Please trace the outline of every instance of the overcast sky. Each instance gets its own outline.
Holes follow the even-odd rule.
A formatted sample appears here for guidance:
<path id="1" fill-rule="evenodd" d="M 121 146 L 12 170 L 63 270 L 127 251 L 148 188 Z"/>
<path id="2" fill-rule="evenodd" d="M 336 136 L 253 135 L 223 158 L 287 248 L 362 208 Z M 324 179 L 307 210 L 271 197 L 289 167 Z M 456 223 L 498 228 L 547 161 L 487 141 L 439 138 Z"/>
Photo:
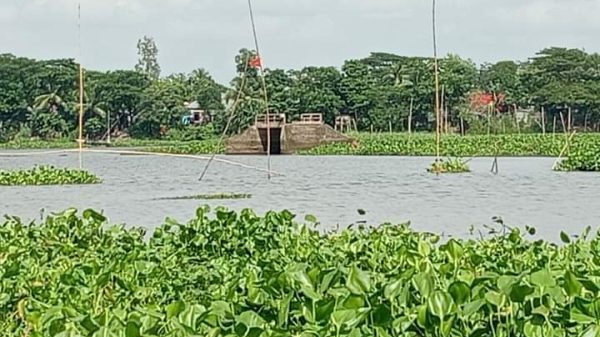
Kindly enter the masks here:
<path id="1" fill-rule="evenodd" d="M 239 49 L 253 45 L 246 0 L 82 0 L 83 63 L 89 68 L 100 70 L 132 68 L 136 62 L 136 41 L 143 35 L 154 36 L 159 48 L 159 61 L 164 75 L 175 72 L 188 72 L 197 68 L 206 68 L 220 83 L 228 83 L 234 73 L 233 58 Z M 253 0 L 263 58 L 267 67 L 298 68 L 308 65 L 341 65 L 345 59 L 366 57 L 371 51 L 382 51 L 410 55 L 428 56 L 432 54 L 431 37 L 431 0 Z M 508 59 L 525 59 L 544 47 L 557 46 L 584 48 L 590 52 L 600 52 L 600 0 L 438 0 L 439 46 L 440 54 L 455 53 L 479 63 Z M 77 0 L 0 0 L 0 52 L 41 59 L 70 57 L 77 58 Z"/>

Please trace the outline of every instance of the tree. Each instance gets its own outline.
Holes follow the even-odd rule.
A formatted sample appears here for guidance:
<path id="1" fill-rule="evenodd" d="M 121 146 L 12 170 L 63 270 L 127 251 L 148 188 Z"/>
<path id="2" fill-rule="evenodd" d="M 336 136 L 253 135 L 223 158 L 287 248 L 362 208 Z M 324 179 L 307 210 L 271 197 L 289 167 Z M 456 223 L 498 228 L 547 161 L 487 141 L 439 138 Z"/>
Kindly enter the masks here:
<path id="1" fill-rule="evenodd" d="M 145 36 L 143 38 L 138 40 L 137 46 L 139 59 L 135 67 L 135 70 L 146 75 L 151 79 L 156 80 L 160 77 L 161 69 L 157 59 L 158 55 L 158 49 L 155 42 L 153 38 Z"/>

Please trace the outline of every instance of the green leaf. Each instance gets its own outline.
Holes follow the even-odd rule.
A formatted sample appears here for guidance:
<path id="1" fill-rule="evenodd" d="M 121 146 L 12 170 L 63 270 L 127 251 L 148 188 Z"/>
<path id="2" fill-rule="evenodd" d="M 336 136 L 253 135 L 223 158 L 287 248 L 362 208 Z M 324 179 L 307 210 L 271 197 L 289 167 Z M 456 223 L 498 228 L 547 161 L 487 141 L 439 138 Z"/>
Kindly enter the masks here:
<path id="1" fill-rule="evenodd" d="M 368 272 L 360 270 L 357 266 L 353 266 L 351 269 L 347 279 L 346 286 L 352 293 L 357 295 L 361 295 L 365 294 L 369 292 L 371 287 L 370 278 Z"/>
<path id="2" fill-rule="evenodd" d="M 129 321 L 126 326 L 125 332 L 125 336 L 128 337 L 139 337 L 141 336 L 140 331 L 140 327 L 138 323 L 131 321 Z"/>
<path id="3" fill-rule="evenodd" d="M 572 243 L 571 242 L 570 236 L 563 231 L 561 231 L 560 236 L 562 242 L 566 244 Z"/>
<path id="4" fill-rule="evenodd" d="M 184 311 L 185 307 L 185 303 L 182 301 L 176 301 L 166 307 L 167 319 L 172 319 L 170 318 L 176 317 L 182 312 Z"/>
<path id="5" fill-rule="evenodd" d="M 489 291 L 485 294 L 485 298 L 487 302 L 498 307 L 503 307 L 506 303 L 506 296 L 503 294 L 493 291 Z"/>
<path id="6" fill-rule="evenodd" d="M 451 260 L 455 262 L 461 259 L 464 253 L 464 249 L 460 243 L 453 239 L 452 239 L 445 245 L 445 249 L 449 256 Z"/>
<path id="7" fill-rule="evenodd" d="M 243 324 L 247 329 L 258 328 L 262 328 L 265 324 L 266 323 L 264 319 L 254 311 L 246 311 L 241 314 L 237 317 L 237 322 Z"/>
<path id="8" fill-rule="evenodd" d="M 525 285 L 517 285 L 513 286 L 509 295 L 511 301 L 512 301 L 516 303 L 523 303 L 526 301 L 527 297 L 528 296 L 534 293 L 535 289 L 529 286 Z"/>
<path id="9" fill-rule="evenodd" d="M 531 283 L 537 286 L 542 287 L 551 287 L 556 285 L 556 282 L 552 274 L 547 270 L 546 269 L 542 269 L 542 270 L 532 273 L 530 277 Z"/>
<path id="10" fill-rule="evenodd" d="M 564 277 L 564 282 L 563 287 L 565 290 L 568 296 L 575 296 L 580 294 L 583 287 L 582 283 L 569 271 L 566 271 Z"/>
<path id="11" fill-rule="evenodd" d="M 592 325 L 585 330 L 581 336 L 582 337 L 600 337 L 600 326 L 593 324 L 595 325 Z"/>
<path id="12" fill-rule="evenodd" d="M 311 223 L 316 223 L 318 222 L 317 218 L 313 215 L 308 214 L 308 215 L 305 216 L 305 221 Z"/>
<path id="13" fill-rule="evenodd" d="M 88 209 L 83 212 L 83 218 L 89 220 L 93 220 L 99 223 L 104 223 L 107 219 L 105 216 L 91 209 Z"/>
<path id="14" fill-rule="evenodd" d="M 485 305 L 486 301 L 482 300 L 477 300 L 463 304 L 462 311 L 463 315 L 467 317 L 472 315 L 476 313 Z"/>
<path id="15" fill-rule="evenodd" d="M 433 290 L 434 286 L 434 281 L 430 274 L 428 273 L 420 273 L 422 274 L 418 274 L 413 277 L 413 282 L 415 286 L 421 295 L 422 297 L 426 298 L 430 295 Z"/>
<path id="16" fill-rule="evenodd" d="M 435 291 L 428 299 L 428 308 L 431 313 L 435 316 L 439 317 L 443 321 L 445 317 L 450 315 L 454 312 L 453 307 L 453 299 L 448 293 L 440 291 Z"/>
<path id="17" fill-rule="evenodd" d="M 471 290 L 469 286 L 464 282 L 456 281 L 449 286 L 448 291 L 451 296 L 456 304 L 460 305 L 466 302 L 469 298 L 471 294 Z"/>
<path id="18" fill-rule="evenodd" d="M 384 297 L 389 300 L 391 301 L 400 295 L 402 291 L 403 287 L 403 281 L 400 279 L 398 279 L 389 283 L 388 284 L 384 289 Z"/>

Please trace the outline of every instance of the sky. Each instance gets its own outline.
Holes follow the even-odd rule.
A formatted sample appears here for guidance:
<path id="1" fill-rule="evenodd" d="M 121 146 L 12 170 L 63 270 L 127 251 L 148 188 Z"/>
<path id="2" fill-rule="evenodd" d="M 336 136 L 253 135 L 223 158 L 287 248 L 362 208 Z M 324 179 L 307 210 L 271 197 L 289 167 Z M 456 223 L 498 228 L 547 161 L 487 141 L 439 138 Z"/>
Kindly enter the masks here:
<path id="1" fill-rule="evenodd" d="M 228 83 L 235 73 L 233 60 L 239 49 L 254 46 L 246 0 L 5 0 L 0 0 L 0 52 L 38 59 L 61 58 L 79 58 L 77 19 L 77 6 L 80 1 L 82 14 L 81 31 L 82 46 L 81 59 L 86 68 L 97 70 L 132 69 L 137 60 L 136 40 L 145 35 L 154 37 L 159 49 L 159 62 L 165 75 L 205 68 L 222 84 Z M 301 68 L 305 66 L 341 66 L 345 60 L 365 57 L 375 51 L 417 56 L 432 56 L 431 0 L 252 0 L 264 64 L 270 68 Z M 582 48 L 589 52 L 600 52 L 600 0 L 437 0 L 438 46 L 440 55 L 451 53 L 472 59 L 478 64 L 508 59 L 525 60 L 543 48 L 551 46 Z"/>

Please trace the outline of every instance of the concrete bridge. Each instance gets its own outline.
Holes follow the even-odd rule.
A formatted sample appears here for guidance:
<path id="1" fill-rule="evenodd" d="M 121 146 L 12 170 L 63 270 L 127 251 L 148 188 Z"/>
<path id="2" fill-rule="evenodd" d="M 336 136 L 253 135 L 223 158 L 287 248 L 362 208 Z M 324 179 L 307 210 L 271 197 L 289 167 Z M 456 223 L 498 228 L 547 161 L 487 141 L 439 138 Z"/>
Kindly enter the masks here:
<path id="1" fill-rule="evenodd" d="M 255 124 L 239 135 L 231 137 L 228 141 L 226 154 L 263 154 L 267 153 L 267 130 L 270 130 L 271 145 L 270 154 L 291 154 L 301 150 L 308 149 L 322 145 L 341 142 L 346 143 L 353 143 L 354 139 L 336 131 L 324 122 L 321 114 L 305 114 L 301 115 L 301 120 L 287 124 L 285 114 L 270 114 L 268 123 L 265 115 L 259 115 L 255 120 Z"/>

